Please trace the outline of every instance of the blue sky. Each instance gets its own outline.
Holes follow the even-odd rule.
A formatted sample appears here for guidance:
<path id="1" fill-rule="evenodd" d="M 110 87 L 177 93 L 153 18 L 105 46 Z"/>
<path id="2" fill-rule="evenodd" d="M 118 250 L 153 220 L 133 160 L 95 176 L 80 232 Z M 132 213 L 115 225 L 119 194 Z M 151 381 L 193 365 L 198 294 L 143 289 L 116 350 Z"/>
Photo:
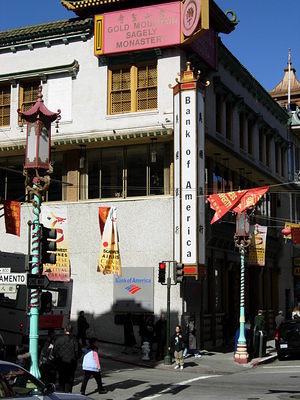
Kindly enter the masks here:
<path id="1" fill-rule="evenodd" d="M 229 49 L 249 71 L 266 89 L 270 90 L 278 84 L 283 75 L 283 69 L 287 66 L 288 51 L 291 47 L 293 66 L 298 70 L 300 79 L 300 45 L 299 0 L 214 0 L 223 11 L 233 10 L 237 13 L 237 17 L 240 21 L 234 32 L 229 35 L 222 35 L 223 42 Z M 1 0 L 0 30 L 73 17 L 76 15 L 67 10 L 61 5 L 60 0 Z"/>

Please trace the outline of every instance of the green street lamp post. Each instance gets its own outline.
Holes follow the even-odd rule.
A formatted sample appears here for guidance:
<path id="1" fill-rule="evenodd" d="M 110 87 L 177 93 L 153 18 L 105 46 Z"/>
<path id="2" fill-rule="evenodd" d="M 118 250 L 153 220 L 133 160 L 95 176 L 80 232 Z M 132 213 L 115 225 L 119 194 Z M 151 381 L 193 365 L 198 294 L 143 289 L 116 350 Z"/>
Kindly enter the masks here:
<path id="1" fill-rule="evenodd" d="M 241 264 L 240 287 L 240 303 L 239 334 L 237 346 L 237 349 L 235 353 L 235 363 L 243 364 L 248 362 L 249 355 L 247 349 L 247 344 L 245 334 L 245 249 L 249 246 L 251 241 L 250 228 L 248 216 L 246 212 L 240 213 L 242 214 L 237 214 L 236 223 L 236 232 L 234 236 L 235 246 L 239 248 Z"/>
<path id="2" fill-rule="evenodd" d="M 43 102 L 42 87 L 40 85 L 37 101 L 32 108 L 26 111 L 18 110 L 19 117 L 27 124 L 25 167 L 24 165 L 25 186 L 33 205 L 33 210 L 32 235 L 31 239 L 32 243 L 31 250 L 30 273 L 38 275 L 42 273 L 42 262 L 40 254 L 40 210 L 42 199 L 42 194 L 48 190 L 50 183 L 50 175 L 53 170 L 50 161 L 51 129 L 51 123 L 60 121 L 60 109 L 56 114 L 47 109 Z M 30 325 L 29 332 L 29 350 L 31 357 L 30 371 L 36 378 L 40 378 L 40 373 L 38 365 L 39 313 L 39 302 L 40 298 L 38 289 L 29 289 L 29 321 Z"/>

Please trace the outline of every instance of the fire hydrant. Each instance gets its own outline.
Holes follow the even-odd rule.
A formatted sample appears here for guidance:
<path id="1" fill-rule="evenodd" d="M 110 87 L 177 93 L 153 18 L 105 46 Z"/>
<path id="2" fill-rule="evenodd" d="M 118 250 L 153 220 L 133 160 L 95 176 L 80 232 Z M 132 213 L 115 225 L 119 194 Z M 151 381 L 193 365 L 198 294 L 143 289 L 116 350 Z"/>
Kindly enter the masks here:
<path id="1" fill-rule="evenodd" d="M 150 346 L 149 342 L 145 341 L 145 343 L 144 341 L 141 347 L 142 356 L 142 360 L 150 360 L 149 354 L 150 352 Z"/>

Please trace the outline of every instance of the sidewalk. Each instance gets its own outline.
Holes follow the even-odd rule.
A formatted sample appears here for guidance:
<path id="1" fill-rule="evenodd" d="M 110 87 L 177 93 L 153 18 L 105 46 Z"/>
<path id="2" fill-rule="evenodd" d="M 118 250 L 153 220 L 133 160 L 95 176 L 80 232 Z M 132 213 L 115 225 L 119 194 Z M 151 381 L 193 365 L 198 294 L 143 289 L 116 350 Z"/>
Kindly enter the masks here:
<path id="1" fill-rule="evenodd" d="M 229 374 L 241 371 L 241 368 L 251 368 L 266 363 L 271 362 L 276 359 L 277 355 L 274 346 L 274 340 L 272 340 L 267 343 L 267 353 L 265 357 L 252 359 L 251 361 L 246 364 L 238 364 L 234 361 L 233 352 L 231 349 L 219 349 L 216 351 L 211 351 L 201 350 L 201 358 L 197 358 L 190 356 L 185 359 L 185 369 L 191 372 L 199 374 Z M 127 354 L 123 353 L 123 347 L 122 345 L 99 342 L 100 358 L 106 358 L 121 362 L 146 368 L 159 368 L 173 370 L 174 365 L 165 365 L 163 361 L 150 360 L 146 361 L 142 360 L 142 356 L 140 351 L 137 347 L 130 353 Z"/>

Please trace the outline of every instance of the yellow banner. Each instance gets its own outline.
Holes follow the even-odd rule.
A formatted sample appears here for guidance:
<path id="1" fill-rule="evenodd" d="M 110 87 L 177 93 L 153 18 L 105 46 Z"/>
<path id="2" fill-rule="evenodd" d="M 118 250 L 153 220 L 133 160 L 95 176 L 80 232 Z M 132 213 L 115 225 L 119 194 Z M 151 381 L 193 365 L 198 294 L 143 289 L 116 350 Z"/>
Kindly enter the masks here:
<path id="1" fill-rule="evenodd" d="M 112 207 L 109 211 L 105 224 L 102 237 L 102 241 L 100 250 L 100 254 L 98 262 L 97 271 L 106 274 L 114 274 L 120 276 L 122 275 L 121 266 L 121 261 L 119 247 L 119 240 L 118 236 L 117 223 L 116 208 Z"/>
<path id="2" fill-rule="evenodd" d="M 70 281 L 70 269 L 69 254 L 68 233 L 68 229 L 67 208 L 63 206 L 49 206 L 42 204 L 41 220 L 45 227 L 52 229 L 56 229 L 57 234 L 56 243 L 57 248 L 56 255 L 56 264 L 43 264 L 43 274 L 47 276 L 49 280 L 54 281 Z"/>
<path id="3" fill-rule="evenodd" d="M 293 223 L 287 222 L 285 222 L 285 227 L 283 228 L 287 228 L 291 230 L 291 228 L 300 228 L 300 224 Z M 282 236 L 284 237 L 284 239 L 292 240 L 291 233 L 287 235 Z"/>
<path id="4" fill-rule="evenodd" d="M 248 258 L 248 265 L 266 266 L 265 265 L 266 242 L 267 232 L 267 227 L 256 224 L 252 229 L 251 233 L 252 237 L 251 239 L 251 243 L 249 247 Z"/>

